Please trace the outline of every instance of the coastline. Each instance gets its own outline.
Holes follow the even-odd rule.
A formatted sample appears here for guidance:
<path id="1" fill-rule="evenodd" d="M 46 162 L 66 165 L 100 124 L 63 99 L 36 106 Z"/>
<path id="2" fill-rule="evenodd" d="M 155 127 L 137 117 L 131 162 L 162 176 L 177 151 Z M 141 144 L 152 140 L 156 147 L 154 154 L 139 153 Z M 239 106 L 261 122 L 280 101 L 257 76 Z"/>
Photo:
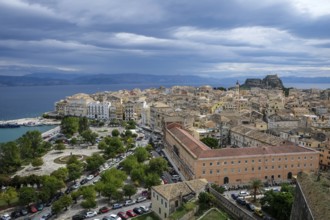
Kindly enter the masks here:
<path id="1" fill-rule="evenodd" d="M 0 121 L 0 124 L 16 124 L 22 126 L 33 126 L 50 125 L 59 125 L 60 123 L 60 121 L 52 119 L 47 119 L 39 117 L 34 117 L 36 118 L 25 118 L 10 120 L 4 120 Z"/>

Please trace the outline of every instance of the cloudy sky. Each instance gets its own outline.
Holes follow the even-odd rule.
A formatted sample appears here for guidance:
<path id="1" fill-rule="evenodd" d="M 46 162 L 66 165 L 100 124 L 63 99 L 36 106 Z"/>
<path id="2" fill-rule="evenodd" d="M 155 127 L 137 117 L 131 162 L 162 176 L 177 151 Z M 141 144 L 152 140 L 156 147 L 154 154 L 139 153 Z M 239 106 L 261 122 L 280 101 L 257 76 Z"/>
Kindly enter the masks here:
<path id="1" fill-rule="evenodd" d="M 330 76 L 330 0 L 178 0 L 11 0 L 0 0 L 0 75 L 19 75 L 38 72 L 85 73 L 136 73 L 159 74 L 190 74 L 215 77 L 244 76 L 263 76 L 274 72 L 282 76 Z"/>

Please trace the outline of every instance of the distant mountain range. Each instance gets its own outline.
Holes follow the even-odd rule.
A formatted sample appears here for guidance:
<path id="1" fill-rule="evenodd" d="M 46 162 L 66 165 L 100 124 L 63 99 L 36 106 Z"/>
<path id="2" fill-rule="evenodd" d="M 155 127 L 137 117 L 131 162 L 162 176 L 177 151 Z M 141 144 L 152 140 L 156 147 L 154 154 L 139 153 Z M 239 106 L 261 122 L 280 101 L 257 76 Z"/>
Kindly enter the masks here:
<path id="1" fill-rule="evenodd" d="M 76 85 L 99 84 L 162 84 L 193 85 L 197 83 L 200 84 L 206 84 L 215 85 L 218 81 L 219 86 L 224 85 L 230 85 L 234 86 L 237 80 L 241 82 L 245 81 L 246 78 L 252 78 L 250 77 L 242 77 L 222 78 L 224 79 L 202 77 L 194 75 L 162 75 L 140 74 L 131 73 L 113 74 L 91 74 L 87 75 L 83 74 L 70 74 L 48 73 L 35 73 L 22 76 L 0 76 L 0 86 L 36 86 L 59 85 Z M 286 83 L 330 83 L 330 77 L 317 77 L 313 78 L 301 77 L 280 77 L 284 84 Z"/>

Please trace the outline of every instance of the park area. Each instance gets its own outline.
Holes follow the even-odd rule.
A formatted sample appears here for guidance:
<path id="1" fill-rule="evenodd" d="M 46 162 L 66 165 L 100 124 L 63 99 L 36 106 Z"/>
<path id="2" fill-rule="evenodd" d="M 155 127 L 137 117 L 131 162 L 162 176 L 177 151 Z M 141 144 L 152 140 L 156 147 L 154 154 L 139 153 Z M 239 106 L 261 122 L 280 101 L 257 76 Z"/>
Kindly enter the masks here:
<path id="1" fill-rule="evenodd" d="M 229 219 L 229 217 L 226 213 L 219 211 L 221 210 L 216 209 L 212 209 L 210 210 L 203 216 L 198 220 L 215 220 L 213 219 L 221 220 L 225 220 Z"/>

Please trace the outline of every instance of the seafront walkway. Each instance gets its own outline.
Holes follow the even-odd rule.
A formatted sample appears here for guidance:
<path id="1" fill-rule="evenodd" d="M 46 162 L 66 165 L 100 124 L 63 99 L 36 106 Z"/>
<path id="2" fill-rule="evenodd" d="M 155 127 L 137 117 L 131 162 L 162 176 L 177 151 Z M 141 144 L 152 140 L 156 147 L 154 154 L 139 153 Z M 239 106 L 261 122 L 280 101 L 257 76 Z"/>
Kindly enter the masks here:
<path id="1" fill-rule="evenodd" d="M 34 118 L 25 118 L 12 120 L 0 121 L 0 124 L 15 124 L 23 126 L 32 126 L 49 125 L 59 125 L 60 123 L 60 121 L 58 120 L 50 119 L 40 118 L 42 117 L 38 117 Z"/>

